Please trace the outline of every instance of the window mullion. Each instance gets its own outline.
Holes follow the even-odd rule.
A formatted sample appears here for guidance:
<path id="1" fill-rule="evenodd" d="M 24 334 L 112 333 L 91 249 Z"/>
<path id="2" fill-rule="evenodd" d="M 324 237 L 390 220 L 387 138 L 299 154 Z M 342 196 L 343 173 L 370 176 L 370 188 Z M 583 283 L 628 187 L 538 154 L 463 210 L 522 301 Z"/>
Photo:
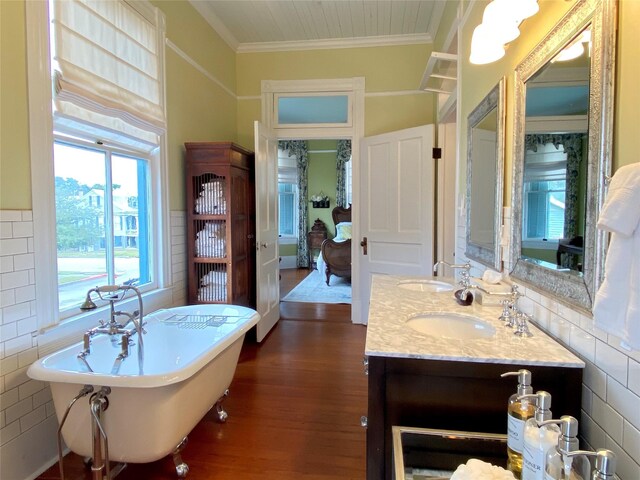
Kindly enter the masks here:
<path id="1" fill-rule="evenodd" d="M 105 203 L 104 207 L 105 215 L 105 247 L 107 272 L 108 284 L 116 284 L 115 275 L 114 237 L 113 210 L 113 193 L 112 170 L 112 160 L 110 151 L 106 149 L 105 154 Z"/>

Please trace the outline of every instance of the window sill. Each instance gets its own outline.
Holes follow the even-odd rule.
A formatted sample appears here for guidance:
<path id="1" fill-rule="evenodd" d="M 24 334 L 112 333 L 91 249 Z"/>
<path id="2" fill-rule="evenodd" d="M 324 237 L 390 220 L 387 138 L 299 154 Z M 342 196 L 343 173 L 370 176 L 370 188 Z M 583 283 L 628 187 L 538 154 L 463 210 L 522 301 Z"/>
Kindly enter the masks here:
<path id="1" fill-rule="evenodd" d="M 297 245 L 298 241 L 299 240 L 295 237 L 279 237 L 279 245 Z"/>
<path id="2" fill-rule="evenodd" d="M 554 239 L 550 240 L 534 239 L 526 240 L 526 239 L 522 241 L 522 248 L 527 248 L 543 250 L 558 250 L 558 240 Z"/>
<path id="3" fill-rule="evenodd" d="M 38 344 L 40 357 L 44 356 L 78 342 L 82 340 L 82 334 L 87 330 L 98 325 L 99 320 L 107 320 L 109 313 L 109 304 L 89 312 L 85 312 L 42 330 L 38 334 Z M 172 296 L 172 288 L 163 288 L 142 294 L 143 300 L 144 316 L 161 308 L 167 308 L 171 306 Z M 132 311 L 137 309 L 137 301 L 134 297 L 118 304 L 125 311 Z"/>

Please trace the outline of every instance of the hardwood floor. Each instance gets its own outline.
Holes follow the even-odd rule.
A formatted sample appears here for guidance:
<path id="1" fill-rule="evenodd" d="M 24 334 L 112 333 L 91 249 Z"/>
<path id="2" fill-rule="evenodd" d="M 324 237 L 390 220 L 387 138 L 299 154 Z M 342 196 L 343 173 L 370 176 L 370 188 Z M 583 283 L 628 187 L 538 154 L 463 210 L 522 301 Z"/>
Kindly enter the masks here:
<path id="1" fill-rule="evenodd" d="M 367 412 L 367 378 L 363 372 L 362 360 L 366 330 L 364 326 L 351 324 L 348 305 L 340 310 L 331 310 L 332 322 L 308 319 L 298 312 L 294 318 L 284 315 L 262 344 L 246 340 L 225 407 L 229 415 L 227 423 L 221 424 L 216 421 L 214 412 L 210 412 L 195 428 L 189 436 L 189 443 L 183 453 L 183 459 L 191 466 L 187 479 L 228 480 L 278 479 L 340 480 L 365 478 L 365 431 L 360 425 L 360 417 Z M 117 478 L 123 480 L 155 480 L 176 478 L 172 460 L 168 457 L 150 464 L 130 464 Z M 81 458 L 70 453 L 65 459 L 65 473 L 68 480 L 91 479 L 90 472 L 83 468 Z M 38 478 L 43 479 L 59 479 L 57 464 Z M 294 279 L 285 279 L 287 272 L 283 270 L 283 289 L 294 287 Z M 325 308 L 308 307 L 316 316 Z M 306 272 L 292 270 L 290 275 L 302 275 Z"/>

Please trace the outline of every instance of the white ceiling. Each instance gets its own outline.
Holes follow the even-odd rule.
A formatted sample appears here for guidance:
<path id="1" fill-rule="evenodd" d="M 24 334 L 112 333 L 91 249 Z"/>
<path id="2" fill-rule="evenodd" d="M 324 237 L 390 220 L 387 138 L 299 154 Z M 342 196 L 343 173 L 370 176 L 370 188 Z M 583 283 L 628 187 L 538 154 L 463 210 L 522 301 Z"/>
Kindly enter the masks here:
<path id="1" fill-rule="evenodd" d="M 189 0 L 192 4 L 208 22 L 235 51 L 258 51 L 342 47 L 368 45 L 427 43 L 432 41 L 436 34 L 446 2 L 441 0 L 242 0 Z"/>

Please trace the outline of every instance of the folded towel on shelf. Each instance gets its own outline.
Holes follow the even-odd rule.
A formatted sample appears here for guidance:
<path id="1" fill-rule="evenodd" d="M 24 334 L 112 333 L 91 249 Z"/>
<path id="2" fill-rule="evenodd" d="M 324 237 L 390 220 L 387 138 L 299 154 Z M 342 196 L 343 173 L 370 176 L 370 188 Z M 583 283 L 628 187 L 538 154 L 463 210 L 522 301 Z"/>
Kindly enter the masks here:
<path id="1" fill-rule="evenodd" d="M 596 294 L 592 311 L 595 325 L 599 328 L 618 337 L 635 349 L 640 349 L 640 265 L 640 163 L 621 167 L 612 178 L 607 197 L 600 213 L 597 225 L 599 229 L 611 232 L 611 237 L 606 257 L 604 281 Z"/>

